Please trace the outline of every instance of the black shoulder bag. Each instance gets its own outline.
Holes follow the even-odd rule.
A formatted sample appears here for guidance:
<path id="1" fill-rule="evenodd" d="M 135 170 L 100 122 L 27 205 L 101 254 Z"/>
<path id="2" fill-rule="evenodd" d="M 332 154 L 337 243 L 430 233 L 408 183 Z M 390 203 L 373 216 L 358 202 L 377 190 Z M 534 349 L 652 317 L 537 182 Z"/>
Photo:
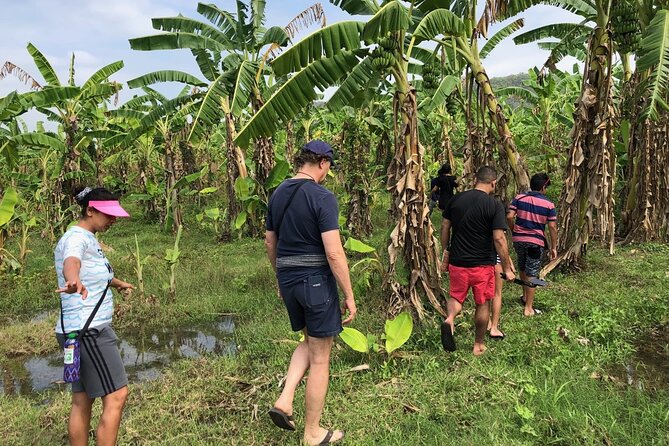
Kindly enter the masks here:
<path id="1" fill-rule="evenodd" d="M 290 196 L 286 204 L 282 213 L 278 219 L 274 229 L 276 233 L 278 240 L 281 224 L 283 219 L 286 213 L 296 194 L 303 185 L 307 182 L 312 180 L 305 179 L 305 180 L 297 185 L 295 189 Z"/>
<path id="2" fill-rule="evenodd" d="M 96 314 L 105 298 L 111 284 L 111 280 L 109 280 L 105 288 L 101 297 L 95 307 L 91 313 L 84 326 L 79 332 L 76 339 L 80 341 L 87 331 Z M 60 302 L 60 311 L 61 327 L 63 331 L 65 337 L 67 340 L 68 335 L 65 331 L 63 314 L 62 297 L 59 302 Z"/>

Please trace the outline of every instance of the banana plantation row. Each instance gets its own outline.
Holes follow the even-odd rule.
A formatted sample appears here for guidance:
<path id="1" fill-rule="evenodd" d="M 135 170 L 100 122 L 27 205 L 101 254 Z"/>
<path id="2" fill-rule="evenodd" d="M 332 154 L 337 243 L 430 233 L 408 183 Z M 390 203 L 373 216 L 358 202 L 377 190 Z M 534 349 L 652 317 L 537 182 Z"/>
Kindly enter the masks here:
<path id="1" fill-rule="evenodd" d="M 466 188 L 479 165 L 494 165 L 500 173 L 498 192 L 502 200 L 529 187 L 529 171 L 543 170 L 564 181 L 559 201 L 560 226 L 557 257 L 543 271 L 578 264 L 592 238 L 613 250 L 616 240 L 634 242 L 669 239 L 669 126 L 667 99 L 669 76 L 669 13 L 666 0 L 573 0 L 429 1 L 329 0 L 357 18 L 328 25 L 321 3 L 304 10 L 285 26 L 265 27 L 265 0 L 236 1 L 236 11 L 226 11 L 212 4 L 198 3 L 198 19 L 182 16 L 151 19 L 157 34 L 128 40 L 132 49 L 139 51 L 189 50 L 201 72 L 154 71 L 126 82 L 138 94 L 118 105 L 119 91 L 126 86 L 109 79 L 124 67 L 121 60 L 101 68 L 80 86 L 74 82 L 75 60 L 72 56 L 69 80 L 59 79 L 49 61 L 32 43 L 26 46 L 36 67 L 20 67 L 7 60 L 0 70 L 0 77 L 17 76 L 31 91 L 11 93 L 0 100 L 0 151 L 6 162 L 0 168 L 0 263 L 5 270 L 20 270 L 27 254 L 26 241 L 36 227 L 53 240 L 62 232 L 74 209 L 69 193 L 77 183 L 95 183 L 123 193 L 142 204 L 146 218 L 174 231 L 185 222 L 183 213 L 194 209 L 198 223 L 212 228 L 221 241 L 240 234 L 259 235 L 269 194 L 289 174 L 295 149 L 315 136 L 337 145 L 343 168 L 335 176 L 335 187 L 345 190 L 345 227 L 358 239 L 371 235 L 370 203 L 389 191 L 391 223 L 386 282 L 391 309 L 412 306 L 422 317 L 424 297 L 439 310 L 438 248 L 428 211 L 425 182 L 442 162 L 454 165 Z M 522 85 L 496 89 L 485 70 L 486 56 L 509 37 L 518 45 L 535 42 L 550 55 L 530 72 Z M 531 30 L 524 29 L 523 13 L 541 3 L 560 7 L 581 17 L 578 23 L 555 23 Z M 36 110 L 52 123 L 29 129 L 21 115 Z M 167 97 L 153 87 L 168 81 L 184 86 L 175 97 Z M 582 61 L 570 72 L 560 71 L 556 65 L 568 55 Z M 5 248 L 8 237 L 18 237 L 20 249 L 12 253 Z M 491 25 L 506 22 L 493 36 Z M 323 102 L 324 90 L 335 91 Z"/>

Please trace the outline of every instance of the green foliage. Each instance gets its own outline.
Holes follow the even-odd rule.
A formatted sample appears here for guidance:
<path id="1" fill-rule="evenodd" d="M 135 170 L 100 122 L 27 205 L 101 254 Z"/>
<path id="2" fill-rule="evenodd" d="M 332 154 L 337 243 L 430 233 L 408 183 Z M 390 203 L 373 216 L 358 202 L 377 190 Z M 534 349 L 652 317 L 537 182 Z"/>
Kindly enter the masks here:
<path id="1" fill-rule="evenodd" d="M 385 338 L 385 351 L 389 356 L 408 341 L 413 331 L 413 321 L 409 313 L 403 312 L 391 320 L 386 320 L 384 330 L 383 338 Z M 346 326 L 340 336 L 344 343 L 357 352 L 367 353 L 371 350 L 375 352 L 382 351 L 377 341 L 377 337 L 371 334 L 365 336 L 362 332 Z"/>
<path id="2" fill-rule="evenodd" d="M 344 244 L 344 248 L 357 253 L 367 253 L 376 252 L 375 248 L 372 247 L 354 238 L 349 237 Z"/>
<path id="3" fill-rule="evenodd" d="M 339 335 L 342 340 L 346 344 L 355 351 L 363 353 L 367 353 L 369 349 L 367 337 L 359 331 L 353 328 L 349 327 L 344 327 L 343 331 Z"/>
<path id="4" fill-rule="evenodd" d="M 669 10 L 660 10 L 655 15 L 645 32 L 641 45 L 640 56 L 637 61 L 637 70 L 651 70 L 648 78 L 643 84 L 640 90 L 643 94 L 648 93 L 648 101 L 642 115 L 657 121 L 660 115 L 659 109 L 669 110 L 667 103 L 667 93 L 669 89 Z"/>
<path id="5" fill-rule="evenodd" d="M 10 221 L 14 218 L 15 212 L 15 207 L 19 200 L 17 191 L 13 188 L 9 187 L 5 191 L 1 201 L 0 202 L 0 230 L 4 230 L 7 226 Z"/>
<path id="6" fill-rule="evenodd" d="M 411 316 L 409 313 L 403 312 L 391 320 L 386 320 L 385 325 L 385 334 L 386 340 L 385 349 L 388 354 L 390 354 L 407 342 L 410 337 L 413 330 L 413 321 Z"/>

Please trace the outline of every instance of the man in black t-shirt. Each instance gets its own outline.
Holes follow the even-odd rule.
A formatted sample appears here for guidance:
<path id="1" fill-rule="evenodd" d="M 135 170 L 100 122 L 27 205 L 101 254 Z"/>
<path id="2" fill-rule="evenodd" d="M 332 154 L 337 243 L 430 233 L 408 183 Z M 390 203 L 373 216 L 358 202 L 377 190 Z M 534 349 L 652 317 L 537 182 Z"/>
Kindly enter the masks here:
<path id="1" fill-rule="evenodd" d="M 442 343 L 446 351 L 454 351 L 456 347 L 454 337 L 454 319 L 460 312 L 469 290 L 471 287 L 476 306 L 475 318 L 476 332 L 473 354 L 477 356 L 485 352 L 484 338 L 490 314 L 488 302 L 493 299 L 495 290 L 495 267 L 497 254 L 501 258 L 506 280 L 512 281 L 515 277 L 513 265 L 509 257 L 505 232 L 507 228 L 505 211 L 501 202 L 489 194 L 495 190 L 497 173 L 492 167 L 485 166 L 478 169 L 474 189 L 459 194 L 452 198 L 444 211 L 441 232 L 442 245 L 444 250 L 441 268 L 443 272 L 448 271 L 450 276 L 449 291 L 450 297 L 447 304 L 448 315 L 441 327 Z"/>
<path id="2" fill-rule="evenodd" d="M 443 211 L 445 210 L 447 204 L 454 194 L 454 192 L 458 185 L 455 176 L 451 175 L 451 168 L 450 164 L 446 163 L 438 170 L 438 177 L 431 182 L 431 190 L 433 194 L 437 194 L 438 207 Z"/>
<path id="3" fill-rule="evenodd" d="M 322 141 L 315 140 L 305 144 L 295 160 L 296 175 L 280 184 L 269 199 L 265 243 L 268 257 L 276 273 L 281 297 L 287 310 L 292 329 L 304 331 L 304 341 L 300 342 L 293 353 L 282 393 L 268 413 L 276 426 L 289 430 L 297 429 L 293 418 L 293 402 L 296 389 L 308 369 L 309 375 L 305 393 L 305 426 L 303 439 L 306 444 L 318 444 L 336 442 L 344 437 L 343 431 L 323 429 L 319 424 L 328 386 L 330 355 L 334 337 L 343 330 L 342 326 L 351 322 L 357 311 L 349 275 L 348 265 L 339 234 L 338 207 L 334 194 L 321 185 L 334 161 L 334 154 L 330 145 Z M 345 295 L 340 309 L 337 285 Z M 341 320 L 347 310 L 348 318 Z"/>

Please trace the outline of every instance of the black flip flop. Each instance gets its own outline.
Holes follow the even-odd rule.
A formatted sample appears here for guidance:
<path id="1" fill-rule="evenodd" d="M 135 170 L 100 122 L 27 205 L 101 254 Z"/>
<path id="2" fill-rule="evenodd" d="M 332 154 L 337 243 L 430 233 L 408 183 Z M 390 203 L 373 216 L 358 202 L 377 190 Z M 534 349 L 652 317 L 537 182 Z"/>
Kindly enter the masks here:
<path id="1" fill-rule="evenodd" d="M 294 421 L 294 417 L 292 415 L 288 415 L 280 409 L 276 408 L 273 408 L 268 411 L 268 413 L 271 419 L 276 426 L 280 428 L 292 431 L 295 431 L 296 429 L 294 425 L 289 422 Z"/>
<path id="2" fill-rule="evenodd" d="M 442 322 L 441 327 L 441 342 L 444 349 L 446 351 L 452 352 L 456 350 L 456 345 L 451 326 L 447 322 Z"/>
<path id="3" fill-rule="evenodd" d="M 345 435 L 345 431 L 342 431 L 342 437 L 332 442 L 330 441 L 335 431 L 333 430 L 328 430 L 325 437 L 324 438 L 318 445 L 319 446 L 326 446 L 333 443 L 337 443 L 343 440 Z"/>
<path id="4" fill-rule="evenodd" d="M 525 281 L 519 278 L 516 278 L 512 281 L 517 284 L 533 288 L 547 286 L 548 282 L 544 280 L 537 278 L 532 277 L 529 281 Z M 506 274 L 502 272 L 500 275 L 502 279 L 506 280 Z"/>
<path id="5" fill-rule="evenodd" d="M 492 339 L 499 340 L 503 340 L 505 337 L 505 335 L 502 331 L 502 335 L 490 335 L 489 333 L 489 338 Z"/>

